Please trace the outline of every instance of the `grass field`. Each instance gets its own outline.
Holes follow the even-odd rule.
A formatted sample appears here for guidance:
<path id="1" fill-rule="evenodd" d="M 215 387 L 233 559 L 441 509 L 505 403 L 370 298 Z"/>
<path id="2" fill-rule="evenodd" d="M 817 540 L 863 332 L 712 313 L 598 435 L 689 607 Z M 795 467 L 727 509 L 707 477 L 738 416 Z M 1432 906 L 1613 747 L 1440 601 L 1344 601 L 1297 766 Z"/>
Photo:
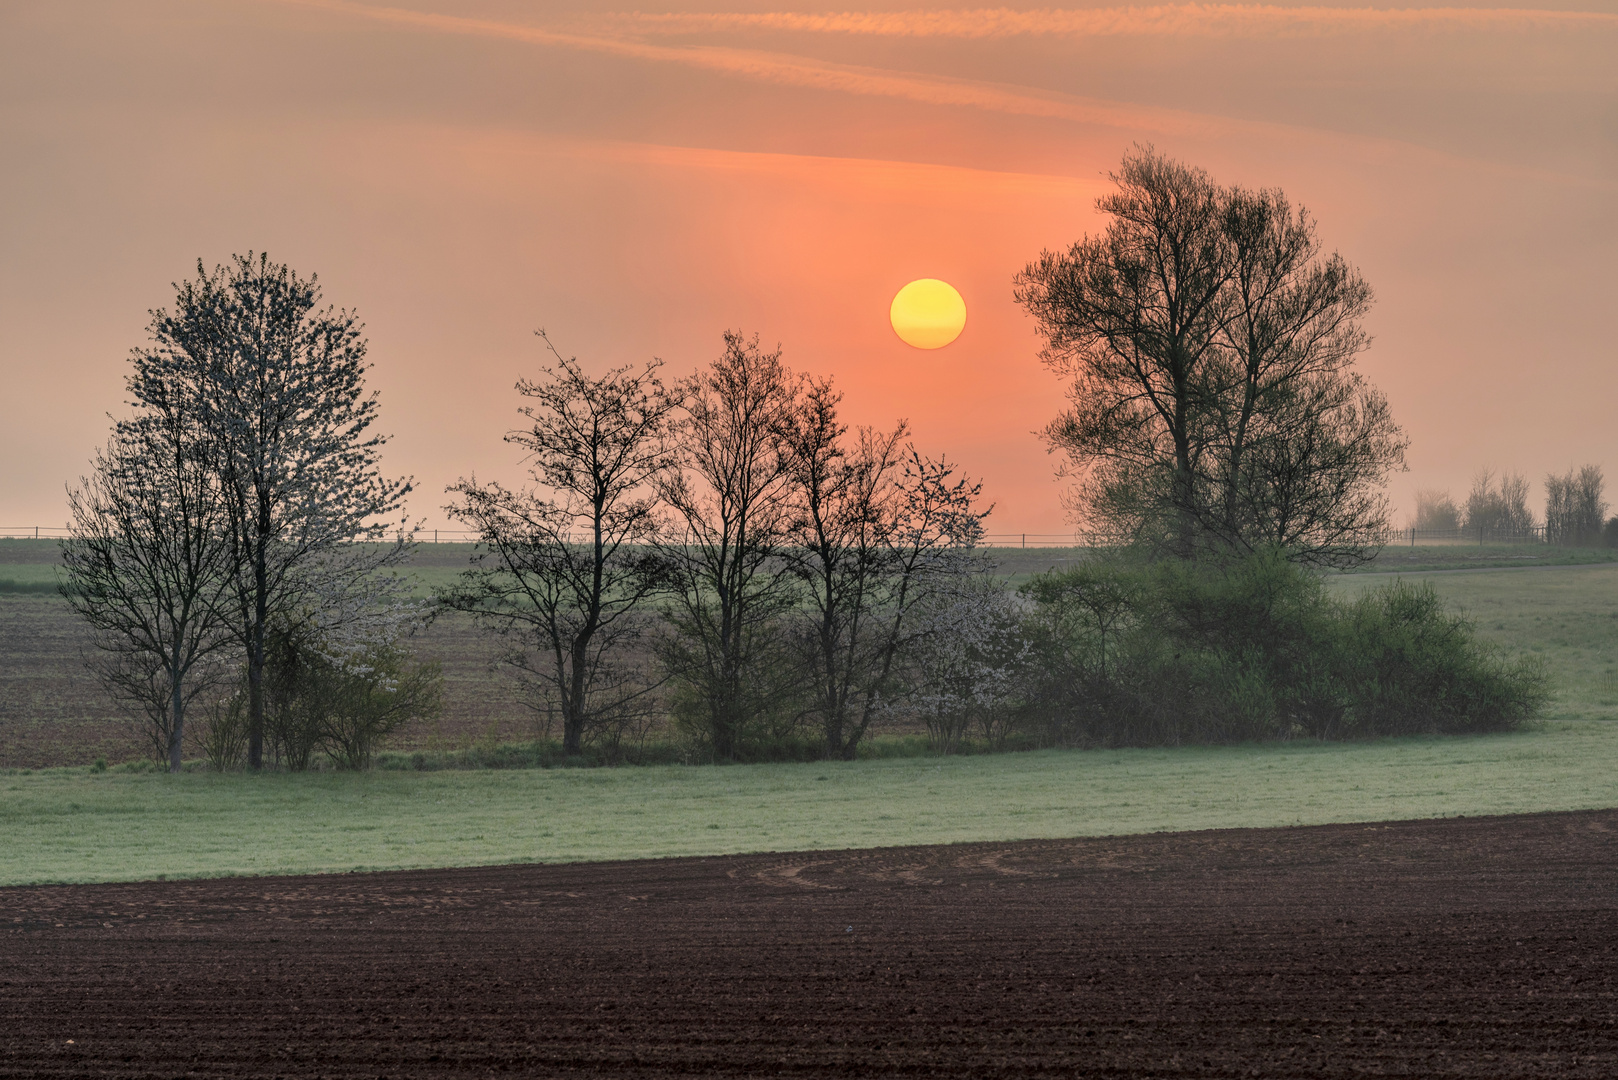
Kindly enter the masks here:
<path id="1" fill-rule="evenodd" d="M 0 885 L 10 884 L 615 859 L 1129 833 L 1243 826 L 1273 826 L 1618 806 L 1618 723 L 1562 720 L 1510 735 L 1326 745 L 1314 743 L 1117 751 L 1047 751 L 1005 755 L 792 765 L 347 774 L 180 775 L 58 770 L 0 773 Z"/>
<path id="2" fill-rule="evenodd" d="M 1547 721 L 1513 735 L 1357 744 L 1303 744 L 880 760 L 855 763 L 726 767 L 228 776 L 194 773 L 177 777 L 83 768 L 0 772 L 0 884 L 622 858 L 1102 834 L 1618 806 L 1618 564 L 1435 573 L 1421 576 L 1506 653 L 1542 656 L 1552 679 L 1554 698 Z M 85 677 L 71 673 L 82 641 L 59 598 L 13 595 L 0 599 L 0 742 L 49 747 L 110 726 L 108 719 L 74 720 Z M 476 655 L 477 637 L 446 625 L 439 629 L 450 675 L 487 714 L 480 724 L 498 723 L 499 688 Z M 1331 578 L 1333 588 L 1349 593 L 1392 580 L 1389 574 Z M 446 577 L 463 553 L 440 551 Z M 48 561 L 35 558 L 26 572 L 48 571 Z"/>

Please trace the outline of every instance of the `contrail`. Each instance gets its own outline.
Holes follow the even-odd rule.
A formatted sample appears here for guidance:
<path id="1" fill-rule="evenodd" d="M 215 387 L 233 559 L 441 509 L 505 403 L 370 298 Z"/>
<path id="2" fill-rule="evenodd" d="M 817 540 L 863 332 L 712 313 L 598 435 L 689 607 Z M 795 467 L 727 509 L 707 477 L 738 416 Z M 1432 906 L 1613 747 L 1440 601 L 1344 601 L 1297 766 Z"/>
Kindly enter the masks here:
<path id="1" fill-rule="evenodd" d="M 1474 31 L 1500 32 L 1618 30 L 1618 14 L 1601 12 L 1447 7 L 1393 9 L 1367 8 L 1289 7 L 1270 5 L 1188 4 L 1079 10 L 1053 9 L 1015 11 L 1003 8 L 942 11 L 854 12 L 812 14 L 789 12 L 731 13 L 613 13 L 589 21 L 588 25 L 611 31 L 669 35 L 756 30 L 823 34 L 984 39 L 1030 36 L 1075 37 L 1137 35 L 1231 37 L 1298 37 L 1387 30 Z"/>

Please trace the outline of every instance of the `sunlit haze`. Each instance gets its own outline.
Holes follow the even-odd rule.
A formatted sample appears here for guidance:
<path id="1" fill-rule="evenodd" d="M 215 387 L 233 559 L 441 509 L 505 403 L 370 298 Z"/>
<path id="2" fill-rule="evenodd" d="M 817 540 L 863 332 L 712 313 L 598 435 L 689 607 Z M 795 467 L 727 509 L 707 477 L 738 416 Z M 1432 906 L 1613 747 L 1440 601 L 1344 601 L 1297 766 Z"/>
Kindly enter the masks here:
<path id="1" fill-rule="evenodd" d="M 1043 249 L 1063 247 L 1103 226 L 1093 202 L 1134 142 L 1206 168 L 1218 182 L 1279 187 L 1316 217 L 1323 242 L 1358 266 L 1378 293 L 1360 370 L 1386 393 L 1413 443 L 1391 491 L 1401 524 L 1419 487 L 1463 490 L 1482 465 L 1525 472 L 1542 512 L 1544 473 L 1594 461 L 1618 476 L 1618 336 L 1611 330 L 1618 276 L 1618 0 L 1551 0 L 1553 8 L 1204 5 L 926 8 L 908 2 L 783 6 L 764 0 L 611 4 L 403 0 L 391 6 L 335 0 L 11 0 L 0 8 L 0 354 L 7 407 L 0 428 L 0 527 L 63 524 L 64 493 L 124 406 L 125 359 L 178 281 L 250 249 L 319 276 L 327 300 L 364 319 L 387 433 L 386 471 L 416 476 L 411 515 L 445 528 L 443 487 L 461 477 L 518 482 L 523 470 L 503 435 L 519 418 L 513 384 L 543 361 L 537 327 L 593 371 L 659 356 L 679 376 L 719 355 L 727 328 L 780 345 L 791 368 L 836 378 L 850 423 L 909 422 L 919 449 L 960 461 L 995 504 L 990 533 L 1066 531 L 1054 459 L 1035 434 L 1061 407 L 1062 387 L 1037 360 L 1038 338 L 1012 297 L 1012 277 Z M 907 345 L 892 306 L 901 287 L 923 277 L 951 283 L 971 309 L 969 328 L 944 349 Z"/>

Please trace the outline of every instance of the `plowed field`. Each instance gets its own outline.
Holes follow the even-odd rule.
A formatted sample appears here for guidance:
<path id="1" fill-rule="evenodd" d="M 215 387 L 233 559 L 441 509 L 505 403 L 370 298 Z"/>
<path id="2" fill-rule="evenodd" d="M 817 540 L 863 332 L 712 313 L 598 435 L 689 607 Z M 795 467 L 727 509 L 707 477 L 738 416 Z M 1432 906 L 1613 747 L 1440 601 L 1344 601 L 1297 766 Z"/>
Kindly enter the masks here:
<path id="1" fill-rule="evenodd" d="M 1618 1077 L 1618 811 L 1501 818 L 600 864 L 0 890 L 0 1076 L 701 1076 Z"/>

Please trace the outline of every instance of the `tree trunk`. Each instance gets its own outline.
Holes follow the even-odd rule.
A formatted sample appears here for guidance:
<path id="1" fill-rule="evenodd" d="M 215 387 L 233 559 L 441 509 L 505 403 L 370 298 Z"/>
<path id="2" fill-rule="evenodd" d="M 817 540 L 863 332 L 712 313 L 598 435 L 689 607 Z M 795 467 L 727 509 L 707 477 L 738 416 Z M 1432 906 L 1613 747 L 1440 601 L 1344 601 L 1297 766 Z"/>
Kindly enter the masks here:
<path id="1" fill-rule="evenodd" d="M 248 742 L 248 767 L 255 772 L 262 768 L 264 723 L 264 671 L 262 641 L 261 636 L 257 648 L 250 646 L 248 652 L 249 725 Z"/>
<path id="2" fill-rule="evenodd" d="M 168 752 L 170 774 L 179 774 L 182 770 L 183 734 L 184 715 L 183 717 L 184 699 L 181 678 L 178 673 L 171 672 L 171 727 Z"/>
<path id="3" fill-rule="evenodd" d="M 577 756 L 582 754 L 582 737 L 586 720 L 585 697 L 585 667 L 587 660 L 588 638 L 576 639 L 572 650 L 569 694 L 564 709 L 564 730 L 563 749 L 566 756 Z"/>
<path id="4" fill-rule="evenodd" d="M 257 523 L 258 533 L 253 542 L 254 602 L 248 659 L 249 675 L 249 732 L 248 765 L 252 771 L 262 770 L 264 733 L 264 693 L 265 643 L 269 610 L 267 553 L 266 546 L 271 524 L 267 497 L 261 496 Z"/>

